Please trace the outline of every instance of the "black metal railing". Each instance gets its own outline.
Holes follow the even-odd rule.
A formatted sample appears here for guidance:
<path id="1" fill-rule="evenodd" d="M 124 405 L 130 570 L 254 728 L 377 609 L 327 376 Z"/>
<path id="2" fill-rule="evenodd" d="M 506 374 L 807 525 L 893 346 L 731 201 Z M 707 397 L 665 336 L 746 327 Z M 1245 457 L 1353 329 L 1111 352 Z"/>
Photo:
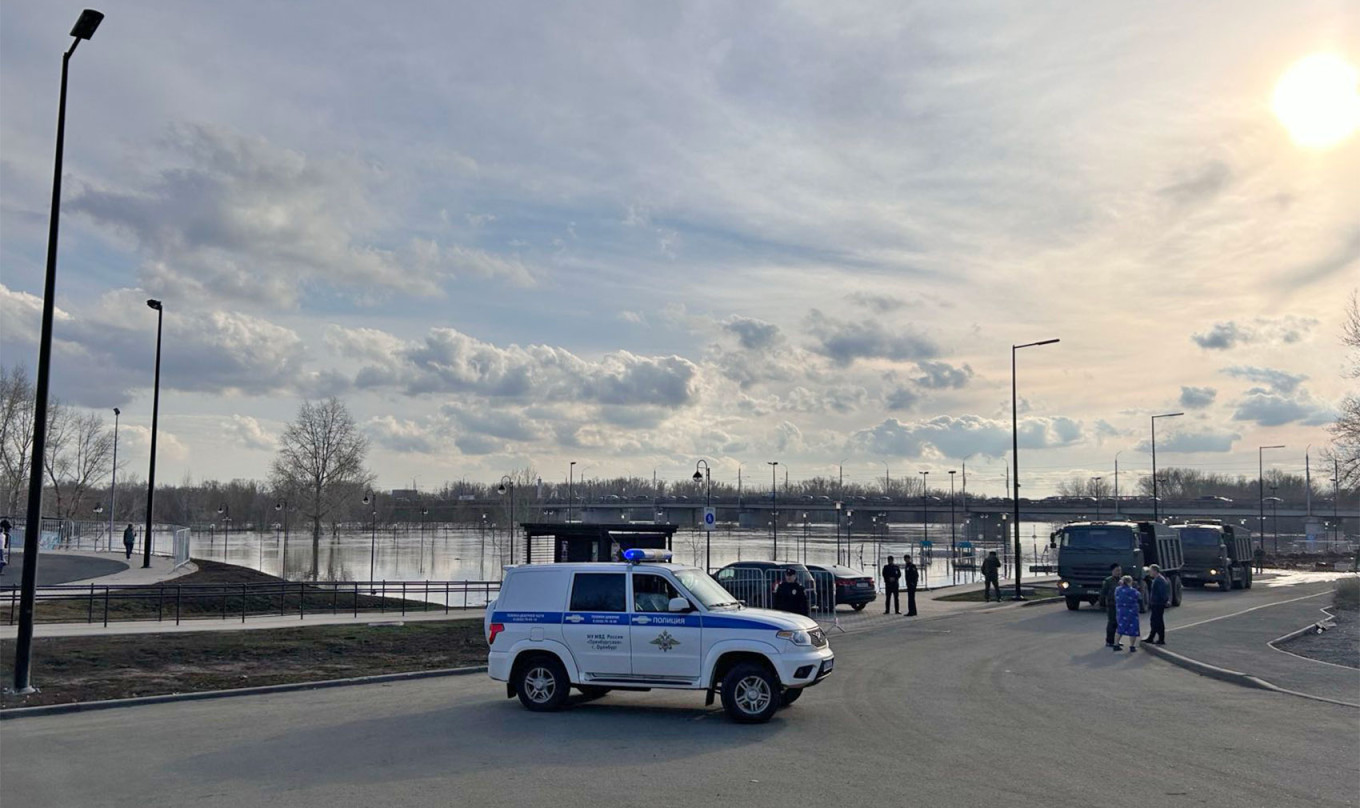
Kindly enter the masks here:
<path id="1" fill-rule="evenodd" d="M 41 623 L 66 622 L 102 623 L 136 621 L 179 622 L 190 619 L 240 619 L 243 623 L 248 617 L 297 615 L 302 620 L 309 614 L 401 614 L 484 608 L 501 589 L 498 581 L 425 581 L 278 582 L 197 584 L 105 585 L 57 585 L 40 587 L 36 593 L 35 618 Z M 0 610 L 7 608 L 7 624 L 15 623 L 20 589 L 16 586 L 0 587 Z"/>

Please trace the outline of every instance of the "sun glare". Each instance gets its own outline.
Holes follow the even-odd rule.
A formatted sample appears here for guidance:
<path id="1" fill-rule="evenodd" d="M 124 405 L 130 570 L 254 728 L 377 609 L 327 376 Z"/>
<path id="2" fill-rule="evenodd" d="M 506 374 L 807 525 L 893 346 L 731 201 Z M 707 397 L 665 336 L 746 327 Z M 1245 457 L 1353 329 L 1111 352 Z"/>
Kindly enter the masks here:
<path id="1" fill-rule="evenodd" d="M 1291 66 L 1279 80 L 1274 91 L 1272 109 L 1297 144 L 1313 148 L 1326 148 L 1336 145 L 1360 129 L 1360 71 L 1335 54 L 1319 53 L 1305 57 Z"/>

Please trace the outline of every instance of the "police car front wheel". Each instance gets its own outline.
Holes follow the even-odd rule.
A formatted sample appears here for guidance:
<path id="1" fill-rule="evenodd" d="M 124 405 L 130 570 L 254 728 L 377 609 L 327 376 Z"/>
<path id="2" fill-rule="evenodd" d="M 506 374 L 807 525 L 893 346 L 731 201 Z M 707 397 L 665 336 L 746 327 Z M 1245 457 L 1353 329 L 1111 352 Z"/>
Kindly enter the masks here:
<path id="1" fill-rule="evenodd" d="M 755 723 L 768 721 L 782 704 L 783 700 L 778 681 L 774 674 L 765 667 L 750 663 L 735 665 L 722 680 L 722 700 L 725 711 L 733 720 L 744 723 Z"/>
<path id="2" fill-rule="evenodd" d="M 550 711 L 559 709 L 565 702 L 569 694 L 570 684 L 565 670 L 559 661 L 550 657 L 537 657 L 522 664 L 515 680 L 516 692 L 523 706 L 533 711 Z"/>

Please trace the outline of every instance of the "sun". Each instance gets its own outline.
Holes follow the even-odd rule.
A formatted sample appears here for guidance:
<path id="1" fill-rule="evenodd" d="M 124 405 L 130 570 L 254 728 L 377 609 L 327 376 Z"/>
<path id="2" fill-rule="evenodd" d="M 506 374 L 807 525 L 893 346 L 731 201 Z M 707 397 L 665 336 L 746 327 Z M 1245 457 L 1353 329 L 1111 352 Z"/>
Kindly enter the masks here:
<path id="1" fill-rule="evenodd" d="M 1276 84 L 1272 105 L 1273 112 L 1289 132 L 1292 139 L 1299 145 L 1312 148 L 1327 148 L 1338 144 L 1360 129 L 1360 71 L 1339 56 L 1329 53 L 1316 53 L 1303 58 L 1290 67 Z"/>

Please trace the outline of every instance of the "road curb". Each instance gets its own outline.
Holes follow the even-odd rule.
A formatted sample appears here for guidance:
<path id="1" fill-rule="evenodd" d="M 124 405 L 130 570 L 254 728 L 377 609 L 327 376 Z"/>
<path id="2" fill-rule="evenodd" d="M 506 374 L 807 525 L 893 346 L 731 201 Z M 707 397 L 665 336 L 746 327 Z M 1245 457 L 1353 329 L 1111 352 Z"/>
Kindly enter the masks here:
<path id="1" fill-rule="evenodd" d="M 459 668 L 417 671 L 340 679 L 290 683 L 254 687 L 161 695 L 131 698 L 81 702 L 0 710 L 0 721 L 32 717 L 176 702 L 271 694 L 357 685 L 387 683 L 450 676 L 466 675 L 486 672 L 487 666 L 470 666 Z"/>
<path id="2" fill-rule="evenodd" d="M 1251 675 L 1219 667 L 1172 652 L 1161 647 L 1140 642 L 1140 647 L 1149 654 L 1163 659 L 1169 663 L 1206 677 L 1249 688 L 1274 692 L 1342 706 L 1360 709 L 1360 704 L 1342 701 L 1286 689 Z"/>
<path id="3" fill-rule="evenodd" d="M 1028 601 L 1021 604 L 1024 607 L 1047 604 L 1061 602 L 1065 600 L 1064 596 L 1053 596 L 1055 597 L 1044 598 Z"/>

